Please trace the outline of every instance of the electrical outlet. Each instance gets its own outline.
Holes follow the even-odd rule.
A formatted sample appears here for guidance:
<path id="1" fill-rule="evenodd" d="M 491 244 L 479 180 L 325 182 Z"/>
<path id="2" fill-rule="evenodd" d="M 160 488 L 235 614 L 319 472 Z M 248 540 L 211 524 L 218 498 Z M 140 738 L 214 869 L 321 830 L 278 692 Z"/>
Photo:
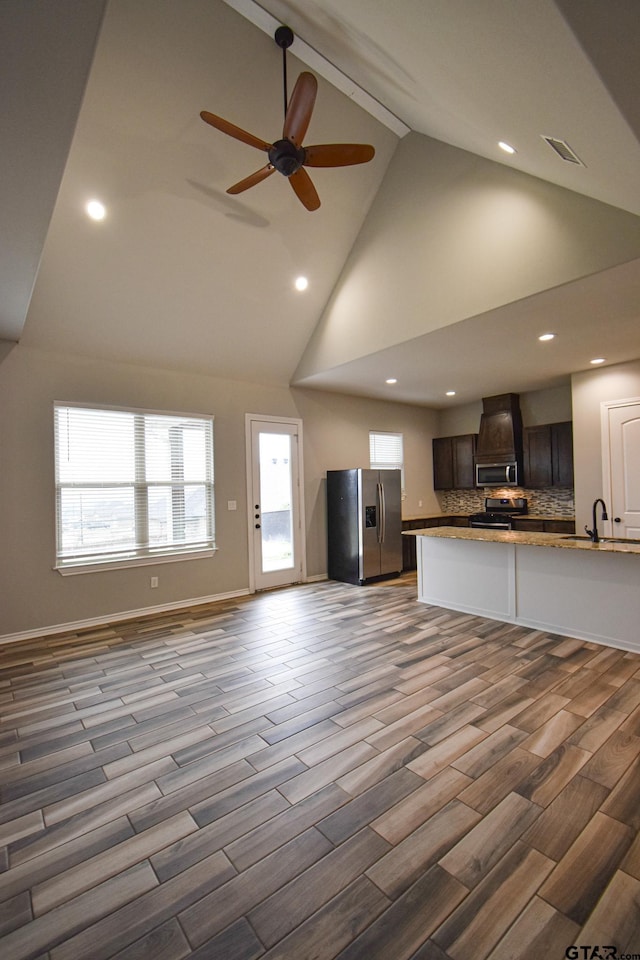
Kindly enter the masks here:
<path id="1" fill-rule="evenodd" d="M 151 588 L 157 588 L 159 584 L 159 578 L 156 576 L 150 578 L 150 584 Z"/>
<path id="2" fill-rule="evenodd" d="M 418 506 L 420 509 L 423 505 L 423 501 L 422 500 L 418 500 Z"/>

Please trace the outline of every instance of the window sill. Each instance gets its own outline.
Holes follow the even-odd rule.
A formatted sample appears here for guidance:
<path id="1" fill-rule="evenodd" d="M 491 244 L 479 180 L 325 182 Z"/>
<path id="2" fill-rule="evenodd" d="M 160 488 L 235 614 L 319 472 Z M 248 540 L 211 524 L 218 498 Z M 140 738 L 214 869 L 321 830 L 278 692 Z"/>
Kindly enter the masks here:
<path id="1" fill-rule="evenodd" d="M 55 566 L 53 569 L 62 576 L 69 576 L 113 570 L 199 559 L 212 558 L 218 547 L 208 548 L 201 550 L 194 550 L 184 553 L 160 554 L 152 556 L 123 558 L 115 560 L 89 561 Z"/>

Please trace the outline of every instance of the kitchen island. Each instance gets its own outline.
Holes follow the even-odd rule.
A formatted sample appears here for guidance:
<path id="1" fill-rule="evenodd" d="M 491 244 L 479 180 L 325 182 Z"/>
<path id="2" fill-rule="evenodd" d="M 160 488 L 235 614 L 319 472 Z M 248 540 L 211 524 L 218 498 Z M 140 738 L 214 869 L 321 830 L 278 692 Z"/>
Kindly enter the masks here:
<path id="1" fill-rule="evenodd" d="M 596 545 L 587 540 L 576 540 L 560 534 L 447 527 L 410 531 L 417 539 L 418 601 L 558 634 L 601 643 L 640 652 L 640 545 L 627 542 L 602 542 Z"/>

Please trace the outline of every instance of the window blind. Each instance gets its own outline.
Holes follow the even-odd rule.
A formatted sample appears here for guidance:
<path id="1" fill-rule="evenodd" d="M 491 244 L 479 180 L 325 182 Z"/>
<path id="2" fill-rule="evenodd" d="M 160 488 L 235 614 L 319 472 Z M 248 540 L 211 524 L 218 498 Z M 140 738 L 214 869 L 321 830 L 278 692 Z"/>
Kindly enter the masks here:
<path id="1" fill-rule="evenodd" d="M 377 432 L 371 431 L 369 435 L 370 457 L 370 468 L 375 469 L 403 469 L 403 435 L 399 433 Z"/>
<path id="2" fill-rule="evenodd" d="M 93 408 L 57 402 L 54 406 L 57 563 L 58 567 L 145 557 L 158 557 L 214 548 L 213 418 L 110 408 Z"/>

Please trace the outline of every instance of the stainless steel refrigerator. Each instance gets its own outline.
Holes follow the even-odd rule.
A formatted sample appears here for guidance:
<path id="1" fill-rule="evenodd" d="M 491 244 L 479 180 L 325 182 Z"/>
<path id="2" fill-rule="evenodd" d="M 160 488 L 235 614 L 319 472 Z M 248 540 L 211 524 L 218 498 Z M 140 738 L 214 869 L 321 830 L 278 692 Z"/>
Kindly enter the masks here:
<path id="1" fill-rule="evenodd" d="M 398 575 L 402 570 L 401 493 L 401 470 L 377 470 L 357 468 L 344 470 L 327 471 L 328 567 L 328 578 L 350 583 L 361 584 Z"/>

